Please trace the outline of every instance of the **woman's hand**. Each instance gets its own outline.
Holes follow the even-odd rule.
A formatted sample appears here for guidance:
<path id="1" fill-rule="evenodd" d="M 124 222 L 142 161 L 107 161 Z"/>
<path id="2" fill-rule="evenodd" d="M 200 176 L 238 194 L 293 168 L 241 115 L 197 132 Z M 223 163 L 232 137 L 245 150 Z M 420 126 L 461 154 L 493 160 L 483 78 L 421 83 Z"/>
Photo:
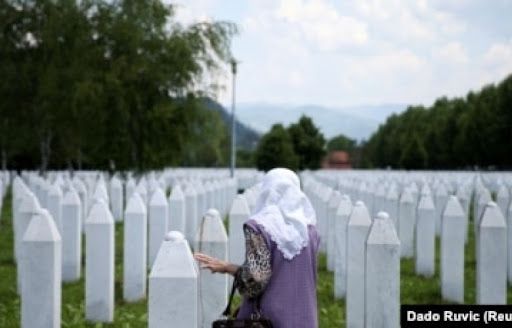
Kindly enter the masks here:
<path id="1" fill-rule="evenodd" d="M 227 273 L 233 275 L 235 274 L 238 267 L 235 265 L 229 263 L 220 259 L 211 257 L 207 255 L 199 253 L 195 253 L 194 257 L 197 261 L 201 262 L 200 269 L 209 269 L 213 273 Z"/>

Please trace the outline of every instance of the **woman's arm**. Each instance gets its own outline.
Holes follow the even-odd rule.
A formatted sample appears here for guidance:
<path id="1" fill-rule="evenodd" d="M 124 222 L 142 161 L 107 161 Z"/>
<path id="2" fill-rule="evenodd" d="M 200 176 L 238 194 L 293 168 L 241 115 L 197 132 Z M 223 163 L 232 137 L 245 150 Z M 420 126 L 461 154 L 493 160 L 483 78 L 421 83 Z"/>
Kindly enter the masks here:
<path id="1" fill-rule="evenodd" d="M 268 283 L 271 277 L 272 272 L 271 268 L 270 251 L 262 235 L 247 225 L 244 225 L 244 232 L 246 243 L 246 258 L 244 264 L 238 269 L 237 276 L 237 288 L 242 295 L 251 298 L 253 298 L 261 294 Z"/>
<path id="2" fill-rule="evenodd" d="M 205 254 L 197 253 L 193 257 L 201 263 L 200 269 L 208 269 L 213 273 L 226 273 L 237 277 L 237 288 L 242 295 L 249 297 L 255 297 L 261 293 L 268 283 L 272 274 L 270 256 L 270 251 L 262 235 L 248 226 L 244 224 L 244 231 L 246 246 L 246 258 L 244 263 L 240 266 L 235 265 L 219 259 L 211 257 Z"/>
<path id="3" fill-rule="evenodd" d="M 227 262 L 216 258 L 211 257 L 207 255 L 199 253 L 196 253 L 193 257 L 201 263 L 200 269 L 209 269 L 213 273 L 226 273 L 234 276 L 238 270 L 239 266 Z"/>

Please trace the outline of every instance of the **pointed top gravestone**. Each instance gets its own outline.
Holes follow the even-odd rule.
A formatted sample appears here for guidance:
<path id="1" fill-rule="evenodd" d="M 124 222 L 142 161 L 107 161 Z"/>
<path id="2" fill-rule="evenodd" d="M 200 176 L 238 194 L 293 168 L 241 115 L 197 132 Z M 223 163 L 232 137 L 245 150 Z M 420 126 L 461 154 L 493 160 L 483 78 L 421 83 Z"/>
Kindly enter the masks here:
<path id="1" fill-rule="evenodd" d="M 81 267 L 81 251 L 82 241 L 81 237 L 82 217 L 81 204 L 80 199 L 74 188 L 70 188 L 65 194 L 62 204 L 62 246 L 63 250 L 62 257 L 62 277 L 63 281 L 75 281 L 79 279 Z"/>
<path id="2" fill-rule="evenodd" d="M 148 224 L 149 228 L 148 234 L 149 238 L 149 249 L 148 266 L 151 267 L 153 263 L 164 237 L 168 230 L 168 218 L 169 212 L 167 200 L 165 195 L 161 188 L 157 187 L 154 191 L 149 206 L 149 220 Z"/>
<path id="3" fill-rule="evenodd" d="M 500 186 L 496 196 L 496 202 L 502 212 L 505 218 L 507 216 L 508 206 L 510 202 L 509 190 L 504 184 L 500 185 Z"/>
<path id="4" fill-rule="evenodd" d="M 138 193 L 134 192 L 129 199 L 126 207 L 125 212 L 128 213 L 146 214 L 146 207 L 142 199 Z"/>
<path id="5" fill-rule="evenodd" d="M 63 197 L 61 189 L 57 184 L 54 184 L 49 187 L 48 191 L 47 202 L 47 207 L 55 223 L 59 233 L 62 233 L 62 197 Z"/>
<path id="6" fill-rule="evenodd" d="M 507 288 L 507 228 L 505 220 L 497 204 L 493 202 L 489 202 L 484 209 L 478 231 L 477 256 L 477 304 L 506 304 Z"/>
<path id="7" fill-rule="evenodd" d="M 400 315 L 400 243 L 393 223 L 389 216 L 386 212 L 378 212 L 373 221 L 366 242 L 365 289 L 365 327 L 398 327 Z"/>
<path id="8" fill-rule="evenodd" d="M 167 206 L 167 200 L 165 195 L 161 188 L 156 188 L 154 192 L 150 201 L 150 205 L 157 206 Z"/>
<path id="9" fill-rule="evenodd" d="M 466 221 L 464 212 L 456 196 L 451 195 L 447 202 L 442 216 L 441 227 L 441 290 L 443 298 L 454 302 L 463 303 L 464 299 L 464 243 L 465 245 L 464 226 Z"/>
<path id="10" fill-rule="evenodd" d="M 187 242 L 183 234 L 177 231 L 171 231 L 165 236 L 165 240 L 161 246 L 149 277 L 148 326 L 154 328 L 161 328 L 168 327 L 170 322 L 177 327 L 198 327 L 199 318 L 198 303 L 198 270 Z"/>
<path id="11" fill-rule="evenodd" d="M 23 270 L 17 273 L 22 275 L 21 306 L 21 323 L 22 327 L 60 327 L 61 317 L 61 237 L 53 220 L 46 210 L 41 209 L 40 213 L 33 215 L 23 237 L 23 250 L 24 254 L 23 265 Z"/>
<path id="12" fill-rule="evenodd" d="M 86 221 L 85 284 L 85 319 L 95 322 L 112 322 L 114 317 L 114 220 L 107 205 L 107 201 L 102 198 L 95 198 L 88 217 Z"/>
<path id="13" fill-rule="evenodd" d="M 227 243 L 228 239 L 227 234 L 222 221 L 219 211 L 212 208 L 207 210 L 203 217 L 201 224 L 198 229 L 197 232 L 196 240 L 212 242 L 223 242 Z"/>
<path id="14" fill-rule="evenodd" d="M 444 211 L 444 216 L 450 217 L 454 216 L 458 217 L 461 216 L 465 216 L 464 211 L 457 197 L 453 195 L 452 195 L 448 197 Z"/>
<path id="15" fill-rule="evenodd" d="M 229 260 L 233 263 L 243 263 L 245 254 L 245 241 L 243 233 L 243 223 L 246 221 L 250 214 L 249 206 L 244 195 L 241 194 L 236 196 L 232 203 L 229 213 Z"/>
<path id="16" fill-rule="evenodd" d="M 335 290 L 334 294 L 336 299 L 344 297 L 346 293 L 346 282 L 347 258 L 346 254 L 347 244 L 347 226 L 350 215 L 352 211 L 352 203 L 349 196 L 346 194 L 342 194 L 336 213 L 334 226 L 335 234 Z"/>
<path id="17" fill-rule="evenodd" d="M 171 193 L 169 197 L 169 201 L 168 212 L 169 210 L 168 219 L 168 230 L 173 231 L 180 231 L 185 233 L 185 196 L 180 185 L 178 184 L 174 184 Z"/>
<path id="18" fill-rule="evenodd" d="M 372 221 L 364 202 L 360 201 L 356 201 L 352 210 L 349 222 L 349 225 L 367 225 L 371 224 Z"/>
<path id="19" fill-rule="evenodd" d="M 439 183 L 436 188 L 435 191 L 435 204 L 436 234 L 438 235 L 440 234 L 441 226 L 441 220 L 444 209 L 445 206 L 448 199 L 448 191 L 444 183 Z"/>
<path id="20" fill-rule="evenodd" d="M 332 193 L 328 203 L 327 222 L 327 258 L 327 262 L 328 270 L 334 271 L 335 267 L 335 235 L 337 232 L 333 227 L 335 226 L 336 218 L 336 214 L 342 195 L 338 190 L 334 190 Z"/>

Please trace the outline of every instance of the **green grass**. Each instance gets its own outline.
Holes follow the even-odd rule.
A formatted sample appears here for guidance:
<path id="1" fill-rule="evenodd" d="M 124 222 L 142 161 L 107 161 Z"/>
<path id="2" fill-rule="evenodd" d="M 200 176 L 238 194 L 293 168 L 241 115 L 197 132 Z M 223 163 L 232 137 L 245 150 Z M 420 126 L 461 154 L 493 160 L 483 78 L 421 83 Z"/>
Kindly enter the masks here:
<path id="1" fill-rule="evenodd" d="M 85 322 L 84 305 L 84 274 L 83 269 L 80 281 L 73 283 L 65 283 L 62 287 L 62 327 L 117 327 L 126 328 L 147 326 L 147 304 L 146 300 L 135 303 L 126 303 L 122 298 L 122 283 L 123 229 L 122 224 L 116 224 L 115 306 L 114 323 L 110 324 L 94 323 Z M 13 237 L 11 203 L 10 190 L 4 201 L 0 221 L 0 327 L 20 327 L 20 300 L 16 291 L 16 268 L 13 258 Z M 436 240 L 436 268 L 434 276 L 430 278 L 416 276 L 414 272 L 414 260 L 401 260 L 401 304 L 448 304 L 441 297 L 439 271 L 439 240 Z M 334 300 L 334 284 L 333 273 L 326 271 L 326 256 L 322 253 L 319 257 L 318 280 L 318 303 L 319 327 L 323 328 L 338 327 L 344 327 L 345 321 L 345 300 Z M 465 268 L 465 304 L 476 304 L 476 270 L 473 225 L 470 220 L 468 242 L 466 247 Z M 507 303 L 512 304 L 512 290 L 509 286 L 507 293 Z M 234 305 L 239 303 L 241 299 L 237 298 Z"/>

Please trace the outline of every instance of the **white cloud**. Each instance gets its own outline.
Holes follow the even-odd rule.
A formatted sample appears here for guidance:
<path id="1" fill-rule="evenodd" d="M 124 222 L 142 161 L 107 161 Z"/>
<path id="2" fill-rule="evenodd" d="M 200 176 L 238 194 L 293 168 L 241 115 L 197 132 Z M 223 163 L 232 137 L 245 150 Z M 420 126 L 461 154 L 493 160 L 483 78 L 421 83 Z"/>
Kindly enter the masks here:
<path id="1" fill-rule="evenodd" d="M 461 64 L 466 64 L 469 62 L 469 58 L 467 52 L 459 42 L 451 42 L 443 46 L 434 49 L 433 54 L 435 59 L 441 62 L 460 65 Z"/>
<path id="2" fill-rule="evenodd" d="M 334 6 L 323 0 L 281 0 L 274 12 L 276 19 L 283 21 L 291 28 L 299 31 L 301 36 L 314 47 L 324 51 L 332 50 L 344 45 L 360 45 L 364 44 L 368 41 L 368 37 L 366 24 L 352 17 L 341 15 Z"/>
<path id="3" fill-rule="evenodd" d="M 237 79 L 237 100 L 242 101 L 262 101 L 293 104 L 314 103 L 332 106 L 353 105 L 365 103 L 401 102 L 430 105 L 439 95 L 456 96 L 463 95 L 471 89 L 477 90 L 485 83 L 497 82 L 512 71 L 512 29 L 502 28 L 489 29 L 482 24 L 503 8 L 495 1 L 491 7 L 485 0 L 347 0 L 181 0 L 188 4 L 184 17 L 192 21 L 201 17 L 215 17 L 214 13 L 224 12 L 223 18 L 228 17 L 230 1 L 244 1 L 245 8 L 240 15 L 230 19 L 241 25 L 241 34 L 233 42 L 233 52 L 241 62 Z M 227 90 L 222 96 L 226 103 L 230 102 L 230 79 L 226 79 Z"/>
<path id="4" fill-rule="evenodd" d="M 481 61 L 483 70 L 479 80 L 483 83 L 490 83 L 494 81 L 503 79 L 508 75 L 512 73 L 512 38 L 507 42 L 501 42 L 492 44 L 482 57 Z"/>

